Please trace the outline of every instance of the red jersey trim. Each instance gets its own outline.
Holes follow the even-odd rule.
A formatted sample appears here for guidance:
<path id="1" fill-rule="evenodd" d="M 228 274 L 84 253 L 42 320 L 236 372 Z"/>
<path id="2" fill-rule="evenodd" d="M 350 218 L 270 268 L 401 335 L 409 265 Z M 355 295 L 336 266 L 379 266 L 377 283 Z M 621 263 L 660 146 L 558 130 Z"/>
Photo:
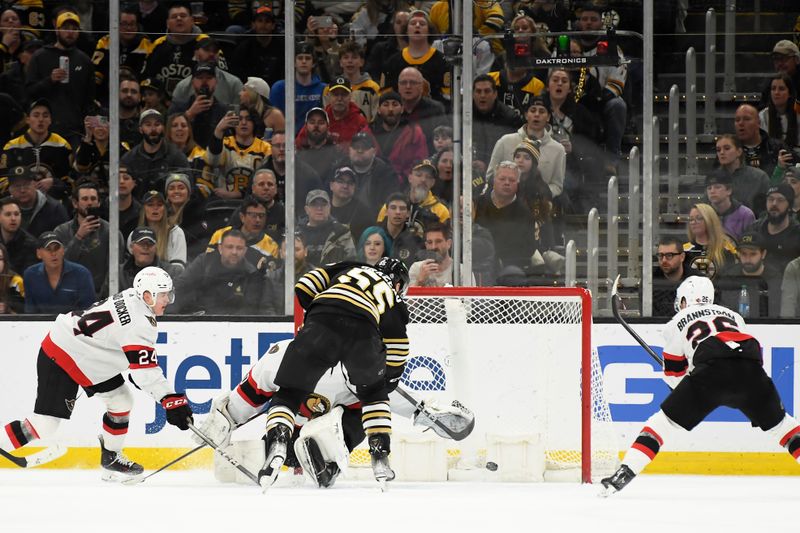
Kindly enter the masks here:
<path id="1" fill-rule="evenodd" d="M 717 334 L 716 337 L 723 342 L 731 342 L 729 341 L 740 342 L 744 341 L 754 338 L 750 335 L 745 333 L 729 331 L 724 331 Z"/>
<path id="2" fill-rule="evenodd" d="M 52 342 L 49 333 L 43 341 L 41 346 L 46 355 L 49 357 L 60 367 L 79 385 L 85 387 L 93 385 L 91 380 L 83 373 L 69 354 Z"/>

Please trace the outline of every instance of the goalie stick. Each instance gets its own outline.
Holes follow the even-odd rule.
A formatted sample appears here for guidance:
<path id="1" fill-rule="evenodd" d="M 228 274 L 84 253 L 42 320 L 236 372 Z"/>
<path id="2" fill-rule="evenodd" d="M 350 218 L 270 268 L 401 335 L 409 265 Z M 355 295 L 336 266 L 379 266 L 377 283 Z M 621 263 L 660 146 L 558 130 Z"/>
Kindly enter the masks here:
<path id="1" fill-rule="evenodd" d="M 663 367 L 663 359 L 656 354 L 650 347 L 630 326 L 622 317 L 619 311 L 619 296 L 617 292 L 620 278 L 619 274 L 613 283 L 611 300 L 612 314 L 617 321 L 637 342 L 647 353 L 650 357 Z"/>
<path id="2" fill-rule="evenodd" d="M 399 394 L 418 410 L 423 413 L 439 428 L 454 440 L 456 441 L 460 441 L 464 439 L 472 432 L 475 423 L 474 419 L 462 430 L 458 431 L 454 431 L 432 414 L 426 407 L 424 403 L 418 401 L 407 391 L 399 384 L 396 389 Z"/>
<path id="3" fill-rule="evenodd" d="M 188 426 L 190 430 L 202 440 L 207 445 L 211 447 L 221 456 L 237 469 L 254 482 L 255 484 L 260 486 L 257 476 L 241 464 L 221 448 L 216 446 L 214 442 L 210 440 L 207 436 L 198 429 L 190 422 Z"/>
<path id="4" fill-rule="evenodd" d="M 0 449 L 0 455 L 21 468 L 32 468 L 52 461 L 61 457 L 67 452 L 67 448 L 61 445 L 56 443 L 36 453 L 23 457 L 18 457 Z"/>

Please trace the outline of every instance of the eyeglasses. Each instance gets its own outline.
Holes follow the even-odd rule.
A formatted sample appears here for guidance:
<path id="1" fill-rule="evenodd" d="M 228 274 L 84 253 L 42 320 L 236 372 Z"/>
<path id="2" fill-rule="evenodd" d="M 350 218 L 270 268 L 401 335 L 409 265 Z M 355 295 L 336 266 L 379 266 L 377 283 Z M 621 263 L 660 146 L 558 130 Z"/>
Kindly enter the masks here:
<path id="1" fill-rule="evenodd" d="M 669 252 L 667 253 L 657 253 L 657 256 L 659 260 L 668 259 L 666 260 L 671 260 L 677 256 L 679 256 L 683 254 L 683 252 Z"/>
<path id="2" fill-rule="evenodd" d="M 695 217 L 688 217 L 688 222 L 690 223 L 694 222 L 695 223 L 699 223 L 704 222 L 704 221 L 703 217 L 699 216 Z"/>
<path id="3" fill-rule="evenodd" d="M 265 214 L 267 213 L 253 212 L 246 212 L 245 215 L 246 216 L 258 219 L 265 219 L 267 215 Z"/>

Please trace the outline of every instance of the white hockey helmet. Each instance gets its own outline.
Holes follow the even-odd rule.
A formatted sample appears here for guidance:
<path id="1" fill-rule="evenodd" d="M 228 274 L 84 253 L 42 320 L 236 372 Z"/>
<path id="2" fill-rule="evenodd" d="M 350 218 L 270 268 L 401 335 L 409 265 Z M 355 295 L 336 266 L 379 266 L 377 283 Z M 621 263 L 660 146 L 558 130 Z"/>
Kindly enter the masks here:
<path id="1" fill-rule="evenodd" d="M 685 300 L 686 306 L 699 305 L 708 305 L 714 303 L 714 288 L 713 284 L 709 278 L 702 276 L 689 276 L 681 283 L 676 292 L 676 298 L 674 304 L 676 312 L 681 310 L 681 303 Z"/>
<path id="2" fill-rule="evenodd" d="M 145 292 L 150 292 L 154 300 L 159 293 L 169 293 L 169 304 L 174 302 L 173 282 L 169 274 L 161 268 L 150 266 L 142 269 L 134 278 L 133 287 L 138 297 L 144 299 Z"/>

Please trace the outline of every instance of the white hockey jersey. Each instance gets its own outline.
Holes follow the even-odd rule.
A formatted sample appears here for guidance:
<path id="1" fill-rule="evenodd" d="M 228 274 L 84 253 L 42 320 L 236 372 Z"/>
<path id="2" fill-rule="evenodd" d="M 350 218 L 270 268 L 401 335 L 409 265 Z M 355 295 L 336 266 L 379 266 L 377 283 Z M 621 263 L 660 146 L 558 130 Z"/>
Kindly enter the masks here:
<path id="1" fill-rule="evenodd" d="M 737 348 L 739 343 L 753 338 L 746 330 L 744 319 L 737 313 L 723 306 L 713 304 L 709 305 L 696 305 L 687 307 L 678 312 L 666 325 L 664 330 L 665 344 L 663 349 L 664 371 L 667 383 L 674 388 L 681 379 L 694 368 L 694 356 L 704 341 L 715 338 L 732 348 Z"/>
<path id="2" fill-rule="evenodd" d="M 59 315 L 42 345 L 43 351 L 61 367 L 75 382 L 84 387 L 102 383 L 127 370 L 134 383 L 147 392 L 157 401 L 167 394 L 174 392 L 158 366 L 155 347 L 157 335 L 157 322 L 153 311 L 138 297 L 133 289 L 129 289 L 96 303 L 88 309 Z"/>

